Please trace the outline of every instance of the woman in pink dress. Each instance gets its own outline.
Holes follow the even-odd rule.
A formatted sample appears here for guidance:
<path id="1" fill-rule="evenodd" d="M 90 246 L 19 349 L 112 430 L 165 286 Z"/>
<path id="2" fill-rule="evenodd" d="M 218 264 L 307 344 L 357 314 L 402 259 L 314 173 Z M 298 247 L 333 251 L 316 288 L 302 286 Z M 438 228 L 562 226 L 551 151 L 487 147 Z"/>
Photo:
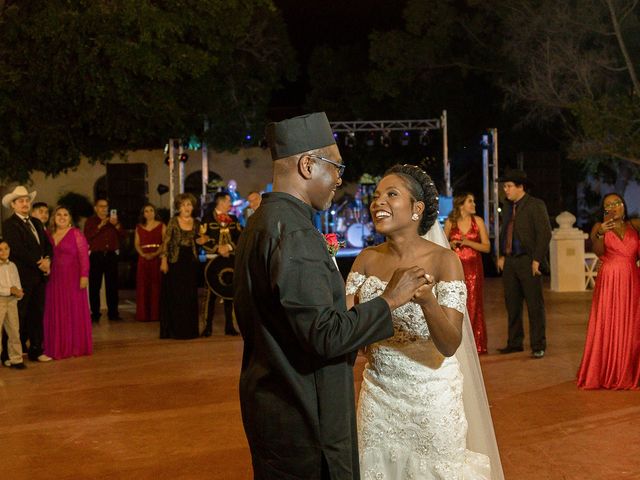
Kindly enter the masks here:
<path id="1" fill-rule="evenodd" d="M 139 255 L 136 276 L 136 321 L 159 321 L 160 292 L 161 283 L 160 258 L 163 237 L 166 227 L 158 219 L 155 207 L 151 204 L 146 204 L 142 209 L 140 221 L 135 230 L 135 248 Z"/>
<path id="2" fill-rule="evenodd" d="M 53 246 L 53 259 L 51 265 L 51 273 L 47 285 L 44 318 L 44 352 L 55 360 L 74 356 L 91 355 L 92 351 L 92 330 L 87 291 L 89 267 L 88 244 L 83 234 L 72 225 L 70 211 L 65 207 L 59 206 L 54 210 L 49 238 Z"/>
<path id="3" fill-rule="evenodd" d="M 481 254 L 490 252 L 490 244 L 485 224 L 481 217 L 475 215 L 476 211 L 474 195 L 470 193 L 463 193 L 454 196 L 453 208 L 445 223 L 444 230 L 450 242 L 451 247 L 456 253 L 460 259 L 463 267 L 467 292 L 467 306 L 478 354 L 487 354 L 487 337 L 483 309 L 483 284 L 484 276 Z"/>
<path id="4" fill-rule="evenodd" d="M 640 220 L 627 220 L 626 206 L 621 195 L 614 193 L 605 196 L 602 203 L 603 222 L 596 223 L 591 232 L 594 253 L 598 255 L 602 263 L 596 278 L 584 352 L 577 378 L 578 387 L 584 389 L 640 389 L 640 272 L 636 264 L 638 259 L 640 243 L 638 233 L 640 226 Z"/>

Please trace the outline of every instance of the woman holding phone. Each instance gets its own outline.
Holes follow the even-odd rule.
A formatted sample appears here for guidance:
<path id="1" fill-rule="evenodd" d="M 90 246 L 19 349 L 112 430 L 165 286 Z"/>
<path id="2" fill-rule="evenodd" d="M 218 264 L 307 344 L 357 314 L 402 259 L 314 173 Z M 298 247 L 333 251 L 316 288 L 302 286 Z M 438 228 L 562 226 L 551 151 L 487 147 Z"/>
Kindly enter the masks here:
<path id="1" fill-rule="evenodd" d="M 637 266 L 640 243 L 638 232 L 640 228 L 640 220 L 636 219 L 628 220 L 626 205 L 622 196 L 616 193 L 609 193 L 602 199 L 602 221 L 595 224 L 590 233 L 594 251 L 602 262 L 596 279 L 584 353 L 577 377 L 578 387 L 584 389 L 640 389 L 640 271 Z"/>

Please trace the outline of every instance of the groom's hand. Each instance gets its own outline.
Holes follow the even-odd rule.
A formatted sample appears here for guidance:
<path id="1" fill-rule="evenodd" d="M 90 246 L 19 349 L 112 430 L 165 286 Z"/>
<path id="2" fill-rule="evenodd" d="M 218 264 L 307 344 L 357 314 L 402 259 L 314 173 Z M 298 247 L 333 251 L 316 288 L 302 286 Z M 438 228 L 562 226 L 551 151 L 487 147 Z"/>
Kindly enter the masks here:
<path id="1" fill-rule="evenodd" d="M 416 290 L 427 282 L 424 269 L 414 266 L 415 267 L 396 269 L 385 290 L 381 296 L 388 303 L 391 311 L 405 304 L 411 300 Z"/>

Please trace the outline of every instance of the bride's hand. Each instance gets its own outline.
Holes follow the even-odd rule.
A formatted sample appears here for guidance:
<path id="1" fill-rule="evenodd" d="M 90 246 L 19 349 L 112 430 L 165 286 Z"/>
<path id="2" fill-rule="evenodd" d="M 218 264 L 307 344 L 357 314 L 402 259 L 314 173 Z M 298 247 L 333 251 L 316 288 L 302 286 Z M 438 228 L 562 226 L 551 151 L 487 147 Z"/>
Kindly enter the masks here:
<path id="1" fill-rule="evenodd" d="M 425 305 L 431 301 L 435 301 L 435 297 L 432 292 L 433 288 L 435 285 L 435 278 L 431 275 L 425 273 L 426 283 L 417 289 L 414 294 L 412 301 L 420 305 Z"/>

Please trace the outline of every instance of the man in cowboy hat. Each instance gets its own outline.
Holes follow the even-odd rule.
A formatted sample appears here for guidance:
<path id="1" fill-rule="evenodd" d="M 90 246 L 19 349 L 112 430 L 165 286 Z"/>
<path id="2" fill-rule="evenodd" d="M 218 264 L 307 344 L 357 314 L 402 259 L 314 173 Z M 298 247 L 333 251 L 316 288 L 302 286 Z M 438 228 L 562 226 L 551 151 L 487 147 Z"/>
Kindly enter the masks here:
<path id="1" fill-rule="evenodd" d="M 508 316 L 508 341 L 506 346 L 498 351 L 503 354 L 523 351 L 524 330 L 523 325 L 523 299 L 527 303 L 530 331 L 530 345 L 533 358 L 543 358 L 546 348 L 546 340 L 545 327 L 546 323 L 541 270 L 546 270 L 548 253 L 551 236 L 550 220 L 544 202 L 526 193 L 525 188 L 531 184 L 523 170 L 508 170 L 504 176 L 497 180 L 502 183 L 507 201 L 504 207 L 503 227 L 500 233 L 501 247 L 501 254 L 498 259 L 498 270 L 503 272 L 504 295 Z"/>
<path id="2" fill-rule="evenodd" d="M 426 282 L 425 272 L 417 267 L 396 271 L 381 296 L 347 310 L 343 279 L 328 251 L 326 241 L 313 224 L 315 211 L 327 209 L 341 180 L 344 165 L 325 113 L 315 113 L 267 125 L 266 134 L 274 163 L 273 192 L 265 194 L 261 205 L 240 237 L 236 254 L 234 281 L 234 301 L 236 316 L 245 343 L 240 381 L 240 398 L 244 426 L 251 451 L 255 478 L 263 480 L 301 479 L 312 480 L 360 478 L 356 431 L 353 367 L 358 348 L 392 336 L 391 310 L 409 301 L 417 288 Z"/>
<path id="3" fill-rule="evenodd" d="M 17 186 L 13 191 L 5 195 L 2 200 L 3 207 L 13 209 L 13 215 L 3 222 L 2 228 L 4 239 L 10 246 L 10 260 L 16 264 L 24 292 L 24 296 L 19 304 L 20 332 L 23 350 L 28 340 L 28 356 L 30 360 L 35 361 L 46 362 L 52 359 L 43 353 L 42 345 L 43 335 L 43 322 L 46 280 L 50 270 L 50 259 L 53 253 L 52 247 L 46 236 L 42 223 L 36 218 L 29 216 L 32 202 L 36 195 L 36 191 L 30 192 L 23 186 Z"/>

